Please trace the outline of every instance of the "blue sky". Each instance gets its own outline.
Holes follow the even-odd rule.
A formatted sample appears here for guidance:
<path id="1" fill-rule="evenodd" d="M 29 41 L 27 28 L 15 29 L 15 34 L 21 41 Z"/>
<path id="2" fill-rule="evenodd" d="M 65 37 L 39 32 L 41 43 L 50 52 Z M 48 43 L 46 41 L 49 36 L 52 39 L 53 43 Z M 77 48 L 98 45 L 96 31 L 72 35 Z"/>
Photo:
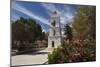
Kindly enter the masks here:
<path id="1" fill-rule="evenodd" d="M 48 31 L 51 25 L 49 21 L 50 19 L 50 14 L 56 10 L 59 14 L 60 16 L 61 21 L 60 21 L 62 25 L 62 27 L 67 23 L 71 23 L 73 21 L 73 17 L 74 18 L 76 13 L 77 13 L 79 6 L 77 5 L 62 4 L 52 3 L 46 3 L 34 2 L 30 2 L 20 1 L 12 0 L 11 5 L 11 20 L 14 21 L 15 21 L 21 17 L 23 17 L 27 19 L 28 18 L 35 19 L 36 20 L 38 24 L 40 24 L 43 30 L 44 31 Z"/>

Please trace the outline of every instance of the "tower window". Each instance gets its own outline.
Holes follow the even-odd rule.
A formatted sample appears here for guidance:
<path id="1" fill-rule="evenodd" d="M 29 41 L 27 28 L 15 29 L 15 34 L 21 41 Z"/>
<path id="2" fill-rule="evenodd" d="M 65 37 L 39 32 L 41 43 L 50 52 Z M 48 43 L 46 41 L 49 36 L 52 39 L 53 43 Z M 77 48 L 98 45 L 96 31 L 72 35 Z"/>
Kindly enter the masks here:
<path id="1" fill-rule="evenodd" d="M 54 41 L 52 41 L 52 47 L 54 47 Z"/>
<path id="2" fill-rule="evenodd" d="M 52 25 L 55 26 L 55 21 L 54 22 L 53 20 Z"/>
<path id="3" fill-rule="evenodd" d="M 55 29 L 53 32 L 53 36 L 55 36 Z"/>

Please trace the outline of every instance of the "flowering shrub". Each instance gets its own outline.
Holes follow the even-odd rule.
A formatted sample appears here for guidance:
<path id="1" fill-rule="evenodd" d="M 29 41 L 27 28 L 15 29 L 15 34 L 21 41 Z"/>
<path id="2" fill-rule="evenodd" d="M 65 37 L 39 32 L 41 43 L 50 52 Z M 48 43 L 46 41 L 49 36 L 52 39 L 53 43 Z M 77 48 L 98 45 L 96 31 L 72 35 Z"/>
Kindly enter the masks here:
<path id="1" fill-rule="evenodd" d="M 96 52 L 95 47 L 96 49 L 95 44 L 96 43 L 91 42 L 89 42 L 85 43 L 87 42 L 83 42 L 79 44 L 70 43 L 68 44 L 64 44 L 60 46 L 62 47 L 55 48 L 53 52 L 52 53 L 48 55 L 48 62 L 49 64 L 58 63 L 64 63 L 77 62 L 82 62 L 93 61 L 97 60 L 95 59 L 96 55 Z"/>

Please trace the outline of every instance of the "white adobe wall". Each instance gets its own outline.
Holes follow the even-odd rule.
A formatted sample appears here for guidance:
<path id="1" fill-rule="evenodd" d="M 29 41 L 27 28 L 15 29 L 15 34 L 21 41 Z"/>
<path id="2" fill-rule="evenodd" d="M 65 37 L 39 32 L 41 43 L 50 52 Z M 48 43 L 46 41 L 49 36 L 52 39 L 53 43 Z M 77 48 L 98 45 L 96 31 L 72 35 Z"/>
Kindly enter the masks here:
<path id="1" fill-rule="evenodd" d="M 56 48 L 61 45 L 61 38 L 59 36 L 58 38 L 52 37 L 54 38 L 49 37 L 48 40 L 48 48 L 53 48 L 52 45 L 52 41 L 54 41 L 54 48 Z"/>

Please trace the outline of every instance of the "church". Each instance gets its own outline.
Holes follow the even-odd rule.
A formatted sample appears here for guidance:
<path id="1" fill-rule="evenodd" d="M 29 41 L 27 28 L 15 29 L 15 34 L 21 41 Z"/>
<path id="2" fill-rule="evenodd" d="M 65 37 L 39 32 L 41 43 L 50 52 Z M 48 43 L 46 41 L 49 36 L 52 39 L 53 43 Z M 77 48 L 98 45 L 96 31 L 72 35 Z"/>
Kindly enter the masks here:
<path id="1" fill-rule="evenodd" d="M 48 43 L 48 48 L 56 48 L 62 44 L 62 39 L 61 30 L 60 17 L 60 15 L 56 12 L 58 11 L 56 11 L 52 13 L 50 17 L 50 22 L 52 26 L 53 27 L 49 29 Z"/>

